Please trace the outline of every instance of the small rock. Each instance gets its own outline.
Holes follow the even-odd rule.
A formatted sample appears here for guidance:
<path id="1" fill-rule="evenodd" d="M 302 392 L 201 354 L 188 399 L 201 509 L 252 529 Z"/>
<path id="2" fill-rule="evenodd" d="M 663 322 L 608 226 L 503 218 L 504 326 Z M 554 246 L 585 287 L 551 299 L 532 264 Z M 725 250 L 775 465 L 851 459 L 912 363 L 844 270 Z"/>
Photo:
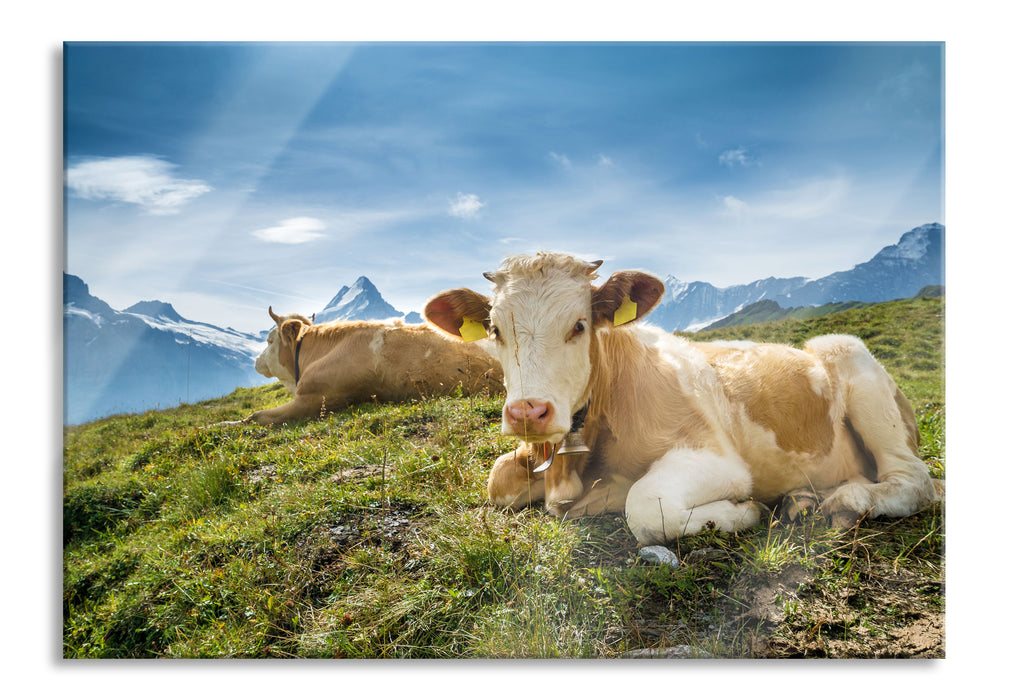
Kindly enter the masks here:
<path id="1" fill-rule="evenodd" d="M 640 558 L 651 563 L 664 564 L 674 568 L 679 566 L 679 560 L 673 552 L 664 546 L 659 545 L 643 546 L 638 553 Z"/>

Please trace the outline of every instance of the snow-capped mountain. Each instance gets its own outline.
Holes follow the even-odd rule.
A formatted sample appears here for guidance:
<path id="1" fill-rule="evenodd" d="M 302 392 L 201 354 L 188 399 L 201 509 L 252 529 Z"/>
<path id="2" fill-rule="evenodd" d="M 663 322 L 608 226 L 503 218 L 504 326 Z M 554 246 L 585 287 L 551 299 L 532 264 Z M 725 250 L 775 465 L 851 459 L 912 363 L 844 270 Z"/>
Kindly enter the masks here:
<path id="1" fill-rule="evenodd" d="M 64 420 L 66 424 L 76 424 L 120 412 L 134 412 L 177 405 L 226 395 L 239 386 L 253 386 L 271 381 L 255 372 L 254 360 L 265 345 L 265 336 L 188 320 L 180 316 L 171 305 L 160 301 L 141 302 L 119 312 L 90 293 L 87 285 L 78 277 L 64 273 Z"/>
<path id="2" fill-rule="evenodd" d="M 360 276 L 351 287 L 343 286 L 322 311 L 315 313 L 315 323 L 342 320 L 375 320 L 404 317 L 404 314 L 393 307 L 383 298 L 375 286 L 367 277 Z M 412 321 L 408 317 L 407 322 L 421 322 Z"/>
<path id="3" fill-rule="evenodd" d="M 666 292 L 658 307 L 654 309 L 648 317 L 649 322 L 668 330 L 694 330 L 705 326 L 759 300 L 785 297 L 809 281 L 805 278 L 769 278 L 746 285 L 738 285 L 725 288 L 718 288 L 706 282 L 684 283 L 671 276 L 665 279 Z"/>
<path id="4" fill-rule="evenodd" d="M 666 278 L 666 295 L 648 317 L 650 322 L 668 330 L 694 330 L 702 328 L 751 304 L 766 299 L 777 302 L 783 307 L 812 306 L 849 301 L 876 302 L 912 296 L 927 285 L 944 285 L 944 248 L 945 226 L 932 222 L 902 234 L 897 244 L 885 247 L 871 259 L 849 270 L 837 272 L 816 280 L 800 277 L 784 279 L 767 278 L 745 285 L 718 288 L 704 282 L 685 283 L 673 277 Z"/>

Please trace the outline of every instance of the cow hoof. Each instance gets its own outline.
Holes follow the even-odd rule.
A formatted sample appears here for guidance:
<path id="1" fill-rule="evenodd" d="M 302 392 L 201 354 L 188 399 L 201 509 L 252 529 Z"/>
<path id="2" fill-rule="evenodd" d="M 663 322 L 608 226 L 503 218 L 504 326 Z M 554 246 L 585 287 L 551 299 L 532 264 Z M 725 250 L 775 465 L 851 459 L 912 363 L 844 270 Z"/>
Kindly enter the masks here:
<path id="1" fill-rule="evenodd" d="M 819 504 L 814 494 L 808 491 L 797 491 L 786 495 L 782 502 L 782 511 L 783 519 L 788 522 L 797 522 L 811 516 L 816 510 Z"/>
<path id="2" fill-rule="evenodd" d="M 546 504 L 547 513 L 555 517 L 561 518 L 568 515 L 568 511 L 575 501 L 572 499 L 566 499 L 562 500 L 552 501 Z"/>
<path id="3" fill-rule="evenodd" d="M 849 530 L 855 527 L 861 521 L 861 516 L 857 512 L 848 510 L 834 512 L 830 514 L 831 527 L 843 530 Z"/>

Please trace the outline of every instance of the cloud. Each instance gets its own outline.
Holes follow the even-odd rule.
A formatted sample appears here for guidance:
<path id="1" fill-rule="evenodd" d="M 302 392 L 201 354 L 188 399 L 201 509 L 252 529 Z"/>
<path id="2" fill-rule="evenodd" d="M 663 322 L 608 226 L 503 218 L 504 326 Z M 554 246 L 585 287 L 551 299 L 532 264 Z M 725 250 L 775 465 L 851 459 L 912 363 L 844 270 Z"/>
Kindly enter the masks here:
<path id="1" fill-rule="evenodd" d="M 571 168 L 572 166 L 570 159 L 565 155 L 556 153 L 551 151 L 549 154 L 550 158 L 561 166 L 565 168 Z"/>
<path id="2" fill-rule="evenodd" d="M 460 218 L 469 219 L 477 217 L 480 211 L 485 205 L 476 194 L 466 194 L 459 192 L 455 199 L 451 201 L 449 211 L 450 215 Z"/>
<path id="3" fill-rule="evenodd" d="M 750 193 L 746 202 L 730 194 L 722 197 L 721 202 L 723 206 L 722 213 L 737 217 L 746 217 L 751 220 L 775 221 L 781 223 L 785 221 L 807 221 L 837 215 L 843 212 L 846 206 L 851 206 L 848 199 L 851 192 L 851 181 L 846 175 L 812 179 L 789 188 Z"/>
<path id="4" fill-rule="evenodd" d="M 280 221 L 277 226 L 253 231 L 252 235 L 269 242 L 289 244 L 300 244 L 308 242 L 324 237 L 322 232 L 327 226 L 321 220 L 310 217 L 296 217 Z"/>
<path id="5" fill-rule="evenodd" d="M 737 149 L 728 150 L 721 153 L 718 158 L 719 163 L 731 168 L 737 166 L 749 166 L 754 162 L 747 152 L 746 147 L 741 147 Z"/>
<path id="6" fill-rule="evenodd" d="M 126 156 L 109 158 L 96 158 L 83 161 L 69 168 L 66 173 L 67 185 L 73 195 L 87 200 L 110 200 L 138 205 L 148 213 L 158 215 L 176 214 L 185 203 L 213 189 L 203 180 L 189 180 L 177 178 L 172 175 L 175 165 L 155 156 Z"/>
<path id="7" fill-rule="evenodd" d="M 723 202 L 726 212 L 735 216 L 739 216 L 745 213 L 749 207 L 745 202 L 731 195 L 728 195 L 723 198 Z"/>
<path id="8" fill-rule="evenodd" d="M 609 157 L 601 153 L 598 158 L 597 164 L 602 167 L 611 167 L 615 164 Z"/>

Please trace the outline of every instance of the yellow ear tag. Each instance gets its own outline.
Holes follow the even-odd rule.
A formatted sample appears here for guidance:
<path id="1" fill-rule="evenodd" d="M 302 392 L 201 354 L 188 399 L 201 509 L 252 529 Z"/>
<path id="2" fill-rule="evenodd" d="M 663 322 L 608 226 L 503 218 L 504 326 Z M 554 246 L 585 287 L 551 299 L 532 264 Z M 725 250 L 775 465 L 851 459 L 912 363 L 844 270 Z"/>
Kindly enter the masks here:
<path id="1" fill-rule="evenodd" d="M 615 313 L 613 321 L 615 327 L 634 320 L 637 314 L 637 304 L 630 299 L 629 295 L 624 298 L 621 305 Z"/>
<path id="2" fill-rule="evenodd" d="M 481 323 L 465 317 L 459 330 L 460 335 L 465 342 L 471 342 L 485 338 L 488 334 L 485 326 Z"/>

